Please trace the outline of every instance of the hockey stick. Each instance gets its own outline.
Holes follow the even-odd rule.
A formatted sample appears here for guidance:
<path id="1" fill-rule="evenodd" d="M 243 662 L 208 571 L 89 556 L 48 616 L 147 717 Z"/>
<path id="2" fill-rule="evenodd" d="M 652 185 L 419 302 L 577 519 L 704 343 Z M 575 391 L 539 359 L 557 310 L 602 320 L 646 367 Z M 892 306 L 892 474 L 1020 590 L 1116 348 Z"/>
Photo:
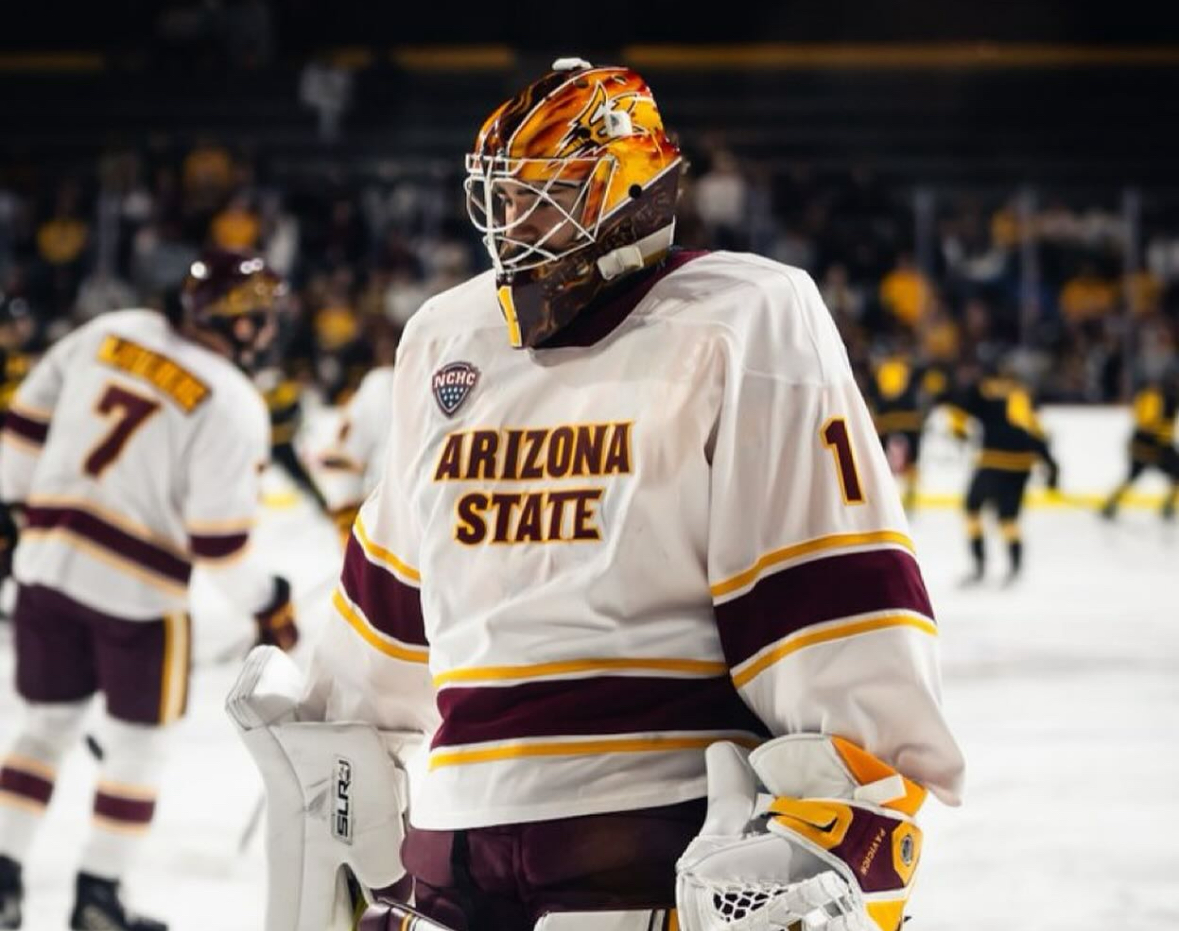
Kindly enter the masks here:
<path id="1" fill-rule="evenodd" d="M 354 931 L 383 931 L 395 927 L 400 931 L 454 931 L 447 926 L 437 923 L 409 906 L 380 900 L 361 914 Z"/>

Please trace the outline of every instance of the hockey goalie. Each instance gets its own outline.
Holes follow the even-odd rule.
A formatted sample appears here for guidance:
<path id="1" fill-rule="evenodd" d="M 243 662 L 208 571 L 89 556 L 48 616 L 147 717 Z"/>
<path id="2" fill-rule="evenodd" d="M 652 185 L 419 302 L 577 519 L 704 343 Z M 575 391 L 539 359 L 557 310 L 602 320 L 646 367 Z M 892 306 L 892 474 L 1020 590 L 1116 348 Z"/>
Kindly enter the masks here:
<path id="1" fill-rule="evenodd" d="M 304 680 L 278 653 L 255 652 L 229 704 L 269 786 L 270 931 L 321 931 L 325 928 L 594 929 L 898 931 L 919 861 L 922 835 L 915 818 L 928 792 L 957 805 L 964 763 L 941 711 L 936 625 L 898 495 L 833 322 L 808 274 L 751 254 L 686 252 L 674 246 L 674 213 L 682 164 L 645 82 L 631 70 L 568 59 L 492 112 L 467 160 L 467 205 L 494 267 L 430 301 L 408 323 L 393 371 L 384 475 L 354 522 L 330 619 Z"/>

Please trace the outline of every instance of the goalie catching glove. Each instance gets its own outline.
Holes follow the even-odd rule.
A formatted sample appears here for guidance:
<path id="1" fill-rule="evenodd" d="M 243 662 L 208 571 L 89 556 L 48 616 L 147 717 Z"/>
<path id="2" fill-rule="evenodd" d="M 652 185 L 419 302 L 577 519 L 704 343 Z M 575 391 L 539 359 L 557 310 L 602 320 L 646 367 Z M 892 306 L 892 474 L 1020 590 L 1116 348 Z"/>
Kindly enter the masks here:
<path id="1" fill-rule="evenodd" d="M 867 752 L 838 737 L 804 733 L 771 740 L 749 755 L 728 741 L 714 744 L 707 749 L 708 813 L 703 829 L 677 862 L 677 905 L 681 927 L 688 931 L 898 931 L 920 855 L 922 835 L 913 818 L 925 798 L 925 790 Z"/>

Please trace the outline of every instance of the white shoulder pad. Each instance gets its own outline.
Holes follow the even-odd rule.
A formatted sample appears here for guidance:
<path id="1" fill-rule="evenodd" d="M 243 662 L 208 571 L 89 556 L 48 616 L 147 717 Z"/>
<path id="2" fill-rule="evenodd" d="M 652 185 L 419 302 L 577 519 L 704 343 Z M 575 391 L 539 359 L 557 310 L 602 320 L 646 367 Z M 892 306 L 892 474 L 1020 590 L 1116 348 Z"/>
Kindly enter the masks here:
<path id="1" fill-rule="evenodd" d="M 322 931 L 338 927 L 348 911 L 339 877 L 341 867 L 348 867 L 364 887 L 381 888 L 391 885 L 405 874 L 399 857 L 409 796 L 406 774 L 390 754 L 406 751 L 421 735 L 380 733 L 372 725 L 299 720 L 298 698 L 303 692 L 302 674 L 287 655 L 272 647 L 258 647 L 250 653 L 225 705 L 260 772 L 266 790 L 268 883 L 266 931 Z"/>

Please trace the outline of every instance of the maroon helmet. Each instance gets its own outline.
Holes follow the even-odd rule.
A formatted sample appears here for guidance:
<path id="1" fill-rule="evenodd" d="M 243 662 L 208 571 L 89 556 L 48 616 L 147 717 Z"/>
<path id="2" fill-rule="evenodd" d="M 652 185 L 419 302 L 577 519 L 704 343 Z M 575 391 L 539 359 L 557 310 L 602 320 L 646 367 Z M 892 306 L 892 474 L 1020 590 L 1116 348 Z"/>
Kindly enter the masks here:
<path id="1" fill-rule="evenodd" d="M 196 329 L 213 334 L 229 344 L 228 353 L 236 364 L 247 369 L 256 366 L 260 356 L 274 339 L 277 325 L 277 315 L 286 292 L 285 282 L 259 255 L 218 249 L 206 251 L 190 267 L 181 294 L 185 322 Z"/>

